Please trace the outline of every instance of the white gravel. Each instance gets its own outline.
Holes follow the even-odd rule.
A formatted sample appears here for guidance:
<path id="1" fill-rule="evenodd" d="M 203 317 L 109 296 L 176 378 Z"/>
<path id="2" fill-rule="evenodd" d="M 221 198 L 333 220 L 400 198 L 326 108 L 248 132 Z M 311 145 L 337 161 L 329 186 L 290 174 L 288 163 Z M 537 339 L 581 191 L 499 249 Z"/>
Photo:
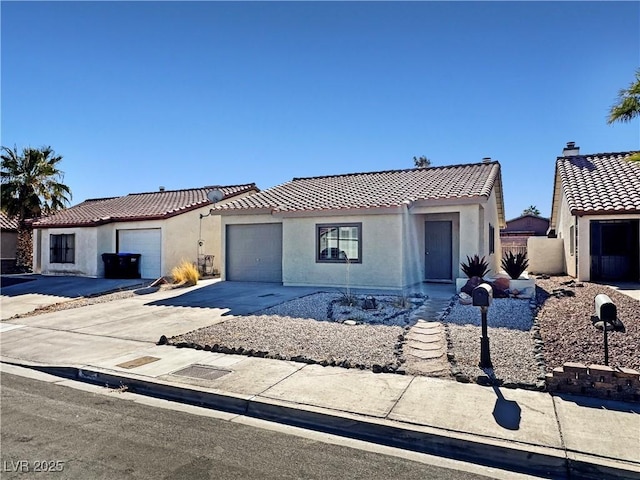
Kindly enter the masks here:
<path id="1" fill-rule="evenodd" d="M 448 324 L 449 342 L 454 374 L 464 376 L 470 379 L 476 379 L 481 376 L 493 375 L 504 383 L 526 386 L 535 386 L 542 380 L 543 366 L 541 358 L 536 358 L 536 344 L 533 327 L 534 323 L 532 306 L 528 300 L 508 299 L 495 299 L 488 311 L 487 322 L 493 371 L 484 371 L 477 366 L 480 359 L 481 313 L 478 307 L 456 303 L 448 315 L 442 320 Z"/>

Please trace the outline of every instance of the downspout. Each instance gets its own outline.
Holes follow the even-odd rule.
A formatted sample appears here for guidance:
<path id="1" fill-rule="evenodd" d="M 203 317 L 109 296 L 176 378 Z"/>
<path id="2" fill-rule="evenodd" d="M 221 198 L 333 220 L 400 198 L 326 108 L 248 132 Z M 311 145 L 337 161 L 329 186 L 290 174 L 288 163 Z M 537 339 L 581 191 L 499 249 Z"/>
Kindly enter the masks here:
<path id="1" fill-rule="evenodd" d="M 578 257 L 579 259 L 578 238 L 579 238 L 578 231 L 578 218 L 577 214 L 574 218 L 575 218 L 574 224 L 574 228 L 575 254 L 575 263 L 576 279 L 580 280 L 579 264 Z"/>

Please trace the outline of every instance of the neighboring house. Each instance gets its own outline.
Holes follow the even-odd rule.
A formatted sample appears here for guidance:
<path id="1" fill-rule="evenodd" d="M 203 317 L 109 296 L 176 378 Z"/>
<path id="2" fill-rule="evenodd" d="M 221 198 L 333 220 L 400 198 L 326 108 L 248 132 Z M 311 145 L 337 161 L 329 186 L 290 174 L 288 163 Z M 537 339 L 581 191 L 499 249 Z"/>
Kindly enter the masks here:
<path id="1" fill-rule="evenodd" d="M 18 223 L 17 219 L 6 215 L 7 214 L 0 210 L 1 246 L 0 244 L 1 267 L 0 269 L 1 273 L 10 273 L 15 269 L 18 228 Z"/>
<path id="2" fill-rule="evenodd" d="M 504 207 L 500 164 L 488 160 L 482 163 L 462 165 L 300 178 L 246 197 L 214 207 L 222 216 L 222 277 L 227 280 L 279 282 L 289 285 L 336 286 L 402 288 L 425 281 L 451 282 L 462 275 L 460 262 L 473 255 L 486 256 L 494 272 L 498 271 L 500 260 L 500 239 L 497 231 L 504 226 Z"/>
<path id="3" fill-rule="evenodd" d="M 615 280 L 640 281 L 640 162 L 631 162 L 625 159 L 633 152 L 605 153 L 581 155 L 574 143 L 569 143 L 563 152 L 563 156 L 557 158 L 549 235 L 563 238 L 566 272 L 582 281 Z"/>
<path id="4" fill-rule="evenodd" d="M 500 231 L 500 235 L 503 253 L 509 252 L 518 253 L 527 253 L 527 241 L 530 236 L 546 236 L 549 228 L 549 219 L 533 214 L 525 214 L 506 222 L 506 228 Z"/>
<path id="5" fill-rule="evenodd" d="M 182 190 L 166 191 L 162 188 L 157 192 L 131 194 L 119 197 L 88 200 L 80 204 L 34 222 L 34 271 L 46 274 L 71 274 L 100 277 L 105 275 L 102 253 L 141 253 L 140 268 L 142 278 L 156 278 L 170 273 L 172 268 L 184 260 L 195 262 L 206 255 L 213 261 L 212 268 L 219 269 L 220 249 L 220 219 L 218 215 L 209 215 L 214 200 L 225 201 L 260 191 L 253 183 L 233 186 L 213 186 Z"/>

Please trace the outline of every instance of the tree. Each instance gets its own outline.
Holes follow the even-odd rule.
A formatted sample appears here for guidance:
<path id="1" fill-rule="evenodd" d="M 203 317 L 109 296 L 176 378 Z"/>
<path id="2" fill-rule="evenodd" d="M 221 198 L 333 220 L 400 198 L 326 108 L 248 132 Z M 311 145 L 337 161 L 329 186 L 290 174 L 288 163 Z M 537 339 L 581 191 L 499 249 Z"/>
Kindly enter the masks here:
<path id="1" fill-rule="evenodd" d="M 32 245 L 31 228 L 28 220 L 35 219 L 43 215 L 48 215 L 64 208 L 69 202 L 72 196 L 69 187 L 63 183 L 64 173 L 57 167 L 63 157 L 55 154 L 51 147 L 43 147 L 39 149 L 28 147 L 23 149 L 21 155 L 15 146 L 11 149 L 3 146 L 1 150 L 1 199 L 2 209 L 8 216 L 15 217 L 18 221 L 18 233 L 16 259 L 16 267 L 30 270 L 32 266 Z"/>
<path id="2" fill-rule="evenodd" d="M 635 81 L 631 83 L 627 89 L 621 89 L 618 94 L 618 102 L 611 107 L 607 123 L 611 124 L 615 122 L 628 122 L 640 115 L 640 69 L 638 69 L 635 74 Z"/>
<path id="3" fill-rule="evenodd" d="M 635 73 L 635 81 L 631 83 L 627 89 L 620 89 L 617 103 L 611 107 L 607 123 L 611 124 L 615 122 L 629 122 L 634 118 L 640 116 L 640 68 Z M 640 152 L 636 152 L 626 158 L 630 161 L 640 162 Z"/>
<path id="4" fill-rule="evenodd" d="M 430 166 L 431 164 L 431 160 L 426 157 L 425 155 L 418 157 L 414 156 L 413 158 L 414 162 L 416 168 L 426 168 Z"/>
<path id="5" fill-rule="evenodd" d="M 522 215 L 531 215 L 540 216 L 540 212 L 535 205 L 531 205 L 523 211 Z"/>

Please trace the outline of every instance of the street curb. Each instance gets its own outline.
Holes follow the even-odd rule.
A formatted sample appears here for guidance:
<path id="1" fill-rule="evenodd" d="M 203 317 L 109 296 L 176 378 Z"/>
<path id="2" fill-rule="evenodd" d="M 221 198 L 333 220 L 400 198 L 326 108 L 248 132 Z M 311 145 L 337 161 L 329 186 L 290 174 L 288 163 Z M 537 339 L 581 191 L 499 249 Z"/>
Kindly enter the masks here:
<path id="1" fill-rule="evenodd" d="M 201 387 L 197 388 L 187 385 L 176 385 L 160 380 L 93 367 L 57 366 L 47 366 L 26 362 L 19 363 L 2 359 L 3 363 L 36 370 L 56 376 L 114 388 L 125 388 L 129 392 L 227 412 L 369 442 L 472 463 L 555 479 L 574 478 L 599 480 L 603 478 L 614 478 L 640 480 L 640 463 L 636 464 L 598 457 L 579 452 L 567 452 L 562 449 L 511 442 L 481 436 L 355 414 L 277 400 L 265 397 L 243 396 Z"/>

